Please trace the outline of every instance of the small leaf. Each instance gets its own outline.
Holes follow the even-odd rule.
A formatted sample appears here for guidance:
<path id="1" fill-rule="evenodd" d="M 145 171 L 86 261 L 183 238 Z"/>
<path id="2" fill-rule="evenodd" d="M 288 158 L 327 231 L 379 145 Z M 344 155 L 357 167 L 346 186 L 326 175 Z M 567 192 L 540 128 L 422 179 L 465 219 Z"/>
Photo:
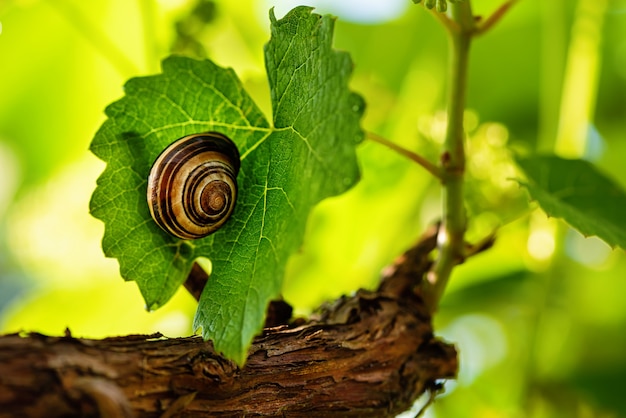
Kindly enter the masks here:
<path id="1" fill-rule="evenodd" d="M 108 164 L 91 199 L 91 214 L 105 222 L 103 248 L 107 256 L 118 258 L 123 278 L 136 281 L 149 308 L 154 309 L 164 304 L 185 280 L 195 260 L 203 256 L 211 261 L 212 273 L 199 302 L 194 323 L 206 339 L 212 339 L 216 349 L 242 365 L 253 337 L 261 330 L 268 302 L 279 296 L 287 259 L 301 245 L 307 217 L 313 206 L 323 199 L 344 192 L 359 179 L 355 148 L 364 136 L 359 124 L 364 108 L 363 99 L 349 90 L 347 84 L 353 66 L 348 54 L 332 50 L 333 18 L 311 14 L 311 7 L 297 7 L 279 21 L 270 13 L 272 37 L 265 49 L 273 112 L 272 126 L 247 94 L 233 71 L 211 63 L 174 56 L 163 61 L 163 74 L 129 80 L 125 88 L 126 96 L 106 109 L 108 119 L 97 133 L 90 149 Z M 152 163 L 166 146 L 183 135 L 217 130 L 233 140 L 239 148 L 242 162 L 238 179 L 239 196 L 232 218 L 213 235 L 192 241 L 178 239 L 162 231 L 151 218 L 146 201 L 146 181 Z"/>
<path id="2" fill-rule="evenodd" d="M 597 168 L 587 161 L 564 159 L 555 156 L 545 155 L 518 159 L 518 163 L 528 177 L 529 182 L 519 181 L 519 183 L 527 188 L 532 199 L 537 201 L 543 210 L 550 216 L 561 218 L 584 235 L 589 236 L 596 235 L 613 247 L 617 246 L 626 249 L 626 219 L 623 212 L 626 207 L 626 194 L 620 186 L 600 172 Z"/>

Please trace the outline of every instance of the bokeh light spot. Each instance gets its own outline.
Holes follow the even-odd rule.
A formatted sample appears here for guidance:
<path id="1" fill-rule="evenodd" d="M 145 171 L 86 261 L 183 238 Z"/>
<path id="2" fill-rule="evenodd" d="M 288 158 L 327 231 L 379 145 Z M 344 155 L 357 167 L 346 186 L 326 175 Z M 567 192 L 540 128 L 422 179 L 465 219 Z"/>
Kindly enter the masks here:
<path id="1" fill-rule="evenodd" d="M 527 243 L 527 249 L 530 256 L 540 261 L 548 260 L 553 255 L 555 248 L 555 242 L 553 232 L 545 229 L 535 229 L 530 234 Z"/>

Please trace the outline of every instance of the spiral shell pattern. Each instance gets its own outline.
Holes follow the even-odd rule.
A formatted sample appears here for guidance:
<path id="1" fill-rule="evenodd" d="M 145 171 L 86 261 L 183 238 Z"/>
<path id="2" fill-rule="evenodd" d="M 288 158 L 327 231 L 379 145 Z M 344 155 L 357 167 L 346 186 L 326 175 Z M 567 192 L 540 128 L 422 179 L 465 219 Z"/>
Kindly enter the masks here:
<path id="1" fill-rule="evenodd" d="M 153 165 L 148 178 L 147 199 L 152 218 L 165 231 L 181 239 L 198 239 L 213 233 L 225 223 L 233 212 L 237 195 L 237 183 L 236 179 L 240 166 L 239 153 L 234 143 L 225 135 L 215 132 L 209 132 L 186 136 L 174 142 L 161 153 Z"/>

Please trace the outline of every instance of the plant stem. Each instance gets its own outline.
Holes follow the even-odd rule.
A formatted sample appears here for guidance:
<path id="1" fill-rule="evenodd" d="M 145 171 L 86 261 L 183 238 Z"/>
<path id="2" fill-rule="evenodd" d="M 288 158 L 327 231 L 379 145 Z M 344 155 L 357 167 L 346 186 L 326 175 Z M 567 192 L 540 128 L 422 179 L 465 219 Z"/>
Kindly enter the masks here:
<path id="1" fill-rule="evenodd" d="M 440 168 L 428 160 L 424 157 L 405 148 L 386 139 L 381 136 L 371 132 L 367 132 L 366 135 L 368 139 L 383 145 L 404 156 L 410 159 L 421 166 L 436 178 L 441 180 Z"/>
<path id="2" fill-rule="evenodd" d="M 470 44 L 475 28 L 469 0 L 450 5 L 452 18 L 458 25 L 458 30 L 448 30 L 450 51 L 448 78 L 448 93 L 447 130 L 440 162 L 441 166 L 443 218 L 438 237 L 439 254 L 432 269 L 428 274 L 424 289 L 425 301 L 431 312 L 435 312 L 453 268 L 464 260 L 464 236 L 466 229 L 466 217 L 464 203 L 464 183 L 465 159 L 463 118 L 466 100 L 467 74 Z"/>

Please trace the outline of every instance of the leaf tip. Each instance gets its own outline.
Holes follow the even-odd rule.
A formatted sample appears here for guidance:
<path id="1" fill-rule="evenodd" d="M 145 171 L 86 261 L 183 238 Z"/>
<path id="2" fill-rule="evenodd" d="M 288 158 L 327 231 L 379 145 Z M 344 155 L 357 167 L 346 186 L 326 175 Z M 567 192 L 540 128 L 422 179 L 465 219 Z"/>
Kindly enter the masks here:
<path id="1" fill-rule="evenodd" d="M 208 328 L 204 327 L 201 323 L 204 321 L 198 317 L 198 313 L 197 312 L 192 325 L 194 334 L 200 334 L 204 341 L 209 341 L 213 344 L 214 350 L 222 356 L 235 363 L 238 367 L 242 368 L 245 364 L 247 360 L 247 351 L 242 349 L 239 350 L 225 347 L 218 341 L 213 340 L 211 337 L 211 333 Z"/>
<path id="2" fill-rule="evenodd" d="M 304 16 L 311 13 L 315 8 L 311 6 L 300 5 L 295 7 L 289 11 L 280 19 L 276 19 L 274 9 L 272 6 L 269 11 L 269 15 L 271 24 L 274 25 L 279 20 L 283 20 L 291 18 L 299 18 L 300 16 Z"/>
<path id="3" fill-rule="evenodd" d="M 273 25 L 276 23 L 277 19 L 276 19 L 274 10 L 275 8 L 273 5 L 269 10 L 269 17 L 271 25 Z"/>

